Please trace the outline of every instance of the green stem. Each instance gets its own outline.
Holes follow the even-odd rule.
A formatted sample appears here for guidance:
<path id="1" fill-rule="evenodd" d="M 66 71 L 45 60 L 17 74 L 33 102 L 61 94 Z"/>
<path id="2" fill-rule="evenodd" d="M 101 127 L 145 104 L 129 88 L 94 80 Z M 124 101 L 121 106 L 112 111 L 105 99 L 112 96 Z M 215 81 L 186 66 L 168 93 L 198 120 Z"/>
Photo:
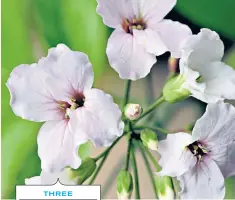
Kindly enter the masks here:
<path id="1" fill-rule="evenodd" d="M 88 185 L 92 185 L 96 178 L 103 165 L 106 160 L 108 156 L 108 152 L 102 159 L 99 165 L 94 174 L 91 178 L 88 184 Z"/>
<path id="2" fill-rule="evenodd" d="M 145 128 L 150 129 L 156 131 L 158 131 L 162 133 L 166 134 L 170 133 L 168 131 L 159 127 L 144 126 L 135 126 L 134 129 L 136 130 L 147 129 Z"/>
<path id="3" fill-rule="evenodd" d="M 145 151 L 142 146 L 142 142 L 140 141 L 137 143 L 136 141 L 138 148 L 139 146 L 140 151 L 144 161 L 146 167 L 150 178 L 151 182 L 152 183 L 155 196 L 156 199 L 158 199 L 157 191 L 156 188 L 155 184 L 154 177 L 150 164 L 147 157 L 146 156 Z"/>
<path id="4" fill-rule="evenodd" d="M 132 146 L 131 142 L 132 144 L 131 134 L 132 133 L 128 134 L 127 138 L 128 136 L 128 144 L 127 153 L 125 165 L 125 170 L 128 170 L 129 168 L 129 162 L 130 158 L 131 144 Z"/>
<path id="5" fill-rule="evenodd" d="M 111 146 L 110 146 L 103 152 L 93 159 L 97 162 L 100 158 L 102 158 L 103 157 L 111 151 L 111 150 L 117 143 L 122 137 L 118 137 L 112 144 Z"/>
<path id="6" fill-rule="evenodd" d="M 134 150 L 133 145 L 131 145 L 130 158 L 132 165 L 134 175 L 134 179 L 135 193 L 135 197 L 136 199 L 140 199 L 139 183 L 138 176 L 138 171 L 136 161 L 135 154 Z"/>
<path id="7" fill-rule="evenodd" d="M 126 84 L 126 87 L 125 94 L 122 106 L 122 109 L 124 109 L 125 105 L 128 103 L 130 94 L 131 82 L 131 80 L 128 80 Z"/>
<path id="8" fill-rule="evenodd" d="M 165 101 L 165 99 L 163 96 L 159 98 L 156 102 L 151 105 L 142 113 L 140 117 L 136 119 L 134 123 L 135 123 L 150 113 L 161 104 Z"/>
<path id="9" fill-rule="evenodd" d="M 161 169 L 161 168 L 158 164 L 156 160 L 152 154 L 149 150 L 148 148 L 147 148 L 141 143 L 142 148 L 144 149 L 147 155 L 151 161 L 154 166 L 156 170 L 156 171 L 160 171 Z"/>

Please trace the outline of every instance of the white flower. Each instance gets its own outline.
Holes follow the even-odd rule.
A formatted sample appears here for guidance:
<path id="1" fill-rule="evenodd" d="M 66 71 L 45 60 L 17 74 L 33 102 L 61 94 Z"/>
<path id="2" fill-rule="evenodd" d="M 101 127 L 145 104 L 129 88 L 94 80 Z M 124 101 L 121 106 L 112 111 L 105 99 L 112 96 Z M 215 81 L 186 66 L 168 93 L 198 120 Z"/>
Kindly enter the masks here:
<path id="1" fill-rule="evenodd" d="M 180 61 L 180 75 L 184 78 L 185 82 L 182 87 L 189 90 L 194 97 L 208 103 L 214 103 L 226 99 L 235 99 L 235 71 L 229 66 L 221 62 L 224 52 L 224 47 L 223 43 L 216 32 L 212 31 L 208 29 L 202 29 L 198 35 L 194 35 L 188 38 L 188 39 L 184 44 L 182 48 L 182 57 Z"/>
<path id="2" fill-rule="evenodd" d="M 48 172 L 60 171 L 67 166 L 74 168 L 78 168 L 81 163 L 78 153 L 78 147 L 90 139 L 96 147 L 111 145 L 113 141 L 123 133 L 124 124 L 121 120 L 121 111 L 113 101 L 112 97 L 100 90 L 91 88 L 94 78 L 92 68 L 87 56 L 84 53 L 72 51 L 64 45 L 60 44 L 55 48 L 50 49 L 47 57 L 41 59 L 37 64 L 27 65 L 21 65 L 15 68 L 8 79 L 7 85 L 11 94 L 11 107 L 16 115 L 31 121 L 42 122 L 46 121 L 40 129 L 38 137 L 38 153 L 41 160 L 42 170 Z"/>
<path id="3" fill-rule="evenodd" d="M 182 190 L 180 194 L 182 198 L 186 198 L 195 199 L 199 198 L 208 199 L 210 198 L 215 199 L 221 199 L 225 196 L 224 178 L 235 175 L 235 122 L 234 124 L 235 116 L 235 108 L 229 104 L 221 103 L 217 104 L 208 104 L 205 114 L 197 121 L 191 135 L 184 133 L 169 134 L 166 140 L 160 141 L 158 150 L 161 157 L 158 164 L 163 168 L 158 174 L 162 176 L 166 175 L 174 177 L 177 177 L 180 182 Z"/>
<path id="4" fill-rule="evenodd" d="M 97 12 L 103 17 L 103 22 L 108 26 L 115 29 L 108 41 L 107 48 L 107 54 L 111 67 L 114 68 L 122 79 L 127 79 L 136 80 L 145 77 L 150 71 L 153 65 L 156 61 L 156 56 L 161 55 L 167 51 L 170 51 L 173 57 L 180 57 L 180 50 L 182 42 L 190 35 L 192 34 L 190 29 L 186 25 L 182 25 L 181 23 L 163 19 L 171 10 L 176 5 L 176 0 L 102 0 L 98 0 Z"/>
<path id="5" fill-rule="evenodd" d="M 40 176 L 37 176 L 25 179 L 25 184 L 28 185 L 54 185 L 58 180 L 61 184 L 66 185 L 76 185 L 77 183 L 77 178 L 72 176 L 71 171 L 71 169 L 67 168 L 64 169 L 64 170 L 58 173 L 41 172 Z"/>

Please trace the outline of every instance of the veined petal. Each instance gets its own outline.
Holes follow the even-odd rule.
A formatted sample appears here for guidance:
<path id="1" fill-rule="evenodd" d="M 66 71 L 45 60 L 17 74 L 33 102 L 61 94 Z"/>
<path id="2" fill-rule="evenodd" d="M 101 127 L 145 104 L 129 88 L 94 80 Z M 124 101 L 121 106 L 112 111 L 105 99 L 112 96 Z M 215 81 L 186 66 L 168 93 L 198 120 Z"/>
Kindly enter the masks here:
<path id="1" fill-rule="evenodd" d="M 205 66 L 211 62 L 217 61 L 221 61 L 222 58 L 224 53 L 224 46 L 222 41 L 217 33 L 208 29 L 201 29 L 200 33 L 196 35 L 193 35 L 187 39 L 184 43 L 182 50 L 183 56 L 182 54 L 183 59 L 185 59 L 188 67 L 195 71 L 198 71 L 201 75 L 201 70 L 203 70 Z"/>
<path id="2" fill-rule="evenodd" d="M 83 107 L 79 108 L 70 114 L 70 122 L 69 124 L 73 133 L 75 134 L 75 138 L 76 144 L 80 145 L 80 144 L 84 143 L 90 139 L 96 147 L 107 146 L 111 145 L 115 139 L 123 134 L 124 124 L 121 120 L 121 112 L 117 105 L 113 101 L 112 97 L 100 90 L 96 89 L 92 89 L 84 93 L 86 99 Z"/>
<path id="3" fill-rule="evenodd" d="M 20 65 L 13 70 L 7 82 L 7 87 L 9 88 L 11 95 L 11 105 L 13 110 L 16 115 L 28 120 L 41 122 L 42 121 L 57 120 L 64 119 L 64 113 L 59 109 L 58 102 L 63 101 L 68 102 L 70 97 L 73 97 L 75 93 L 84 91 L 91 88 L 93 81 L 93 72 L 87 56 L 85 54 L 78 52 L 74 52 L 64 45 L 60 44 L 55 48 L 50 49 L 47 57 L 41 59 L 38 64 L 26 65 Z"/>
<path id="4" fill-rule="evenodd" d="M 59 120 L 64 118 L 64 117 L 59 108 L 57 102 L 61 98 L 59 97 L 65 96 L 62 90 L 57 90 L 57 88 L 54 89 L 53 92 L 47 87 L 46 80 L 50 77 L 46 72 L 39 68 L 38 68 L 36 64 L 30 65 L 21 65 L 15 68 L 11 73 L 6 85 L 7 85 L 11 95 L 11 99 L 10 104 L 13 110 L 16 115 L 28 120 L 35 121 Z"/>
<path id="5" fill-rule="evenodd" d="M 223 176 L 219 168 L 216 163 L 212 160 L 208 158 L 206 158 L 198 164 L 193 167 L 192 169 L 181 176 L 177 177 L 180 182 L 180 183 L 182 190 L 180 193 L 181 198 L 184 199 L 223 199 L 225 195 L 224 177 Z"/>
<path id="6" fill-rule="evenodd" d="M 156 55 L 156 56 L 161 55 L 167 51 L 168 49 L 162 40 L 157 31 L 151 29 L 139 30 L 135 29 L 137 30 L 133 30 L 133 34 L 135 38 L 136 42 L 144 48 L 146 52 Z"/>
<path id="7" fill-rule="evenodd" d="M 49 121 L 44 123 L 39 132 L 38 139 L 38 154 L 41 160 L 41 166 L 43 171 L 52 173 L 60 171 L 66 167 L 69 166 L 75 169 L 79 167 L 82 162 L 78 156 L 78 146 L 75 145 L 75 141 L 73 133 L 69 130 L 68 125 L 68 120 L 62 120 L 60 121 Z"/>
<path id="8" fill-rule="evenodd" d="M 97 8 L 97 12 L 103 19 L 104 24 L 105 24 L 110 27 L 115 28 L 120 28 L 124 19 L 129 19 L 134 17 L 137 12 L 136 7 L 138 6 L 139 0 L 135 1 L 129 0 L 128 1 L 124 0 L 118 0 L 120 1 L 112 0 L 97 0 L 98 4 Z M 135 14 L 134 12 L 135 10 Z"/>
<path id="9" fill-rule="evenodd" d="M 107 56 L 108 56 L 111 67 L 117 71 L 121 79 L 127 79 L 136 80 L 145 77 L 150 71 L 152 67 L 156 61 L 156 59 L 155 55 L 148 53 L 142 46 L 138 44 L 134 37 L 130 34 L 125 33 L 123 30 L 119 29 L 113 32 L 108 41 L 107 50 Z"/>
<path id="10" fill-rule="evenodd" d="M 141 13 L 143 17 L 149 24 L 153 24 L 160 21 L 161 20 L 169 13 L 176 4 L 177 0 L 139 0 L 141 3 Z"/>
<path id="11" fill-rule="evenodd" d="M 192 34 L 192 32 L 190 28 L 186 25 L 170 20 L 162 20 L 156 25 L 152 27 L 159 33 L 162 40 L 167 47 L 167 50 L 171 52 L 171 56 L 176 58 L 180 58 L 181 56 L 182 46 L 183 48 L 184 43 Z"/>
<path id="12" fill-rule="evenodd" d="M 187 149 L 187 146 L 193 142 L 192 139 L 191 135 L 181 132 L 180 133 L 172 134 L 168 134 L 166 139 L 159 142 L 158 147 L 158 151 L 161 157 L 159 161 L 159 165 L 162 167 L 162 171 L 158 172 L 158 175 L 163 176 L 170 176 L 174 177 L 179 176 L 191 169 L 196 163 L 197 161 L 196 157 Z"/>
<path id="13" fill-rule="evenodd" d="M 216 104 L 208 104 L 205 114 L 197 121 L 193 130 L 192 136 L 194 140 L 202 141 L 206 145 L 210 155 L 214 161 L 218 164 L 222 173 L 223 173 L 224 177 L 229 177 L 227 176 L 235 175 L 235 155 L 234 157 L 235 149 L 235 126 L 234 122 L 235 118 L 235 109 L 232 105 L 225 103 L 221 102 Z"/>

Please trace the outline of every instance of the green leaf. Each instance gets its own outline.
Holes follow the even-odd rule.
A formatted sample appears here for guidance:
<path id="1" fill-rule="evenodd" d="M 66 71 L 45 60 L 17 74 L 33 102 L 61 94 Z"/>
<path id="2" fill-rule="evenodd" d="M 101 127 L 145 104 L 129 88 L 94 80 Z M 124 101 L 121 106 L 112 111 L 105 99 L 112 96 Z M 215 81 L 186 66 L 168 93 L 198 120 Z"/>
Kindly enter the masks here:
<path id="1" fill-rule="evenodd" d="M 15 184 L 24 184 L 24 179 L 40 173 L 40 162 L 37 156 L 36 145 L 36 137 L 40 124 L 31 123 L 19 118 L 14 115 L 10 106 L 9 105 L 10 97 L 9 92 L 5 84 L 13 68 L 23 63 L 32 63 L 34 60 L 32 48 L 31 36 L 29 28 L 31 22 L 30 13 L 30 0 L 2 0 L 2 81 L 1 79 L 2 87 L 2 142 L 2 198 L 10 199 L 11 198 L 15 198 Z"/>
<path id="2" fill-rule="evenodd" d="M 67 39 L 65 33 L 64 27 L 61 24 L 63 17 L 61 12 L 62 0 L 46 0 L 48 1 L 42 0 L 35 0 L 31 2 L 34 9 L 34 15 L 36 23 L 39 29 L 39 31 L 45 38 L 49 45 L 49 47 L 55 47 L 58 43 L 63 43 L 67 44 Z"/>
<path id="3" fill-rule="evenodd" d="M 106 53 L 106 46 L 108 35 L 108 30 L 106 26 L 102 23 L 102 19 L 96 12 L 96 8 L 97 4 L 96 1 L 88 0 L 67 0 L 62 2 L 62 8 L 63 16 L 62 23 L 66 32 L 66 35 L 69 41 L 69 46 L 74 50 L 82 51 L 88 55 L 90 59 L 94 69 L 95 77 L 97 77 L 101 75 L 104 69 L 105 65 L 107 65 Z"/>
<path id="4" fill-rule="evenodd" d="M 229 38 L 234 40 L 235 38 L 235 28 L 233 18 L 234 20 L 234 15 L 235 1 L 233 0 L 179 0 L 177 3 L 176 9 L 187 18 L 194 23 L 198 24 L 199 26 L 212 29 L 219 32 L 225 36 L 229 37 Z"/>

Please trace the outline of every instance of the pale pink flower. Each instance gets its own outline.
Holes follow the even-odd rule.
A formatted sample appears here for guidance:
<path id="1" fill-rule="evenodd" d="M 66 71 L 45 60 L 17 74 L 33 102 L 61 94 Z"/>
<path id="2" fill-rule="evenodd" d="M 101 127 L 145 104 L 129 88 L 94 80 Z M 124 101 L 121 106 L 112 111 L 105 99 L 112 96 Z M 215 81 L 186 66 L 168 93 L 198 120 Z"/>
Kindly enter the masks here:
<path id="1" fill-rule="evenodd" d="M 158 151 L 161 157 L 158 164 L 163 168 L 158 174 L 162 176 L 168 176 L 177 177 L 180 182 L 182 191 L 180 192 L 181 198 L 190 199 L 223 199 L 225 194 L 224 178 L 235 175 L 235 122 L 234 124 L 235 116 L 235 109 L 232 105 L 223 103 L 222 102 L 217 104 L 208 104 L 205 114 L 197 121 L 193 130 L 192 135 L 185 133 L 168 134 L 167 139 L 159 142 L 159 147 Z"/>
<path id="2" fill-rule="evenodd" d="M 188 36 L 192 34 L 188 26 L 181 24 L 181 23 L 163 19 L 171 10 L 175 5 L 177 0 L 97 0 L 98 2 L 97 12 L 102 16 L 104 24 L 115 29 L 108 41 L 107 48 L 107 54 L 111 67 L 114 68 L 122 79 L 127 79 L 136 80 L 145 77 L 150 71 L 153 65 L 156 61 L 156 56 L 161 55 L 167 51 L 170 51 L 173 57 L 180 57 L 180 49 L 183 42 Z"/>
<path id="3" fill-rule="evenodd" d="M 38 153 L 41 160 L 41 165 L 43 170 L 52 172 L 61 170 L 68 165 L 74 168 L 78 168 L 81 163 L 78 153 L 79 146 L 90 139 L 96 147 L 111 145 L 113 141 L 123 133 L 124 124 L 121 120 L 121 111 L 113 101 L 112 97 L 100 90 L 91 88 L 93 83 L 94 78 L 92 68 L 87 56 L 84 53 L 71 51 L 67 46 L 61 44 L 54 48 L 50 49 L 47 57 L 41 59 L 38 63 L 30 65 L 20 65 L 13 70 L 7 82 L 7 86 L 11 94 L 11 107 L 16 115 L 28 120 L 38 122 L 42 122 L 46 121 L 40 129 L 38 137 Z"/>

